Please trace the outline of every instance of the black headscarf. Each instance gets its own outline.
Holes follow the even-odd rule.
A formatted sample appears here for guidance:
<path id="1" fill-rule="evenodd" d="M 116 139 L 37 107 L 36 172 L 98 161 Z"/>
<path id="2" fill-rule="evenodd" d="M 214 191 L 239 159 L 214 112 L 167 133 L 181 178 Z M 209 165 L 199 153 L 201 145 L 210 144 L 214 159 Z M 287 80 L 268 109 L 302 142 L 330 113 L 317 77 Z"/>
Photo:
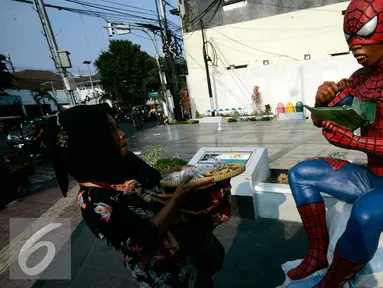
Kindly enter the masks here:
<path id="1" fill-rule="evenodd" d="M 74 107 L 61 112 L 58 117 L 55 116 L 45 121 L 43 139 L 44 143 L 50 152 L 53 165 L 57 180 L 65 197 L 68 189 L 68 174 L 72 175 L 79 183 L 84 182 L 105 182 L 111 184 L 123 183 L 128 180 L 134 179 L 140 182 L 144 187 L 149 189 L 158 184 L 161 177 L 160 173 L 148 165 L 133 153 L 129 152 L 129 154 L 126 158 L 122 158 L 112 137 L 107 116 L 108 112 L 113 117 L 113 112 L 111 108 L 108 104 L 101 104 L 97 105 L 83 105 Z M 68 146 L 63 148 L 58 145 L 58 134 L 60 134 L 60 125 L 68 136 Z"/>

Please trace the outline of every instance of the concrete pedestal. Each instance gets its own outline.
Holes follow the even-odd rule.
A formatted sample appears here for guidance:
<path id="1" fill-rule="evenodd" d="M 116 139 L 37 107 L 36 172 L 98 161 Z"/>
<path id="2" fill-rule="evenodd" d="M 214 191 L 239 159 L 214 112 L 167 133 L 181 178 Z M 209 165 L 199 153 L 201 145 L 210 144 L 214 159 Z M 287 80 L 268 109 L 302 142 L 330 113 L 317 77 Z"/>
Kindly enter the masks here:
<path id="1" fill-rule="evenodd" d="M 278 120 L 282 120 L 280 121 L 287 120 L 305 120 L 306 118 L 306 114 L 305 116 L 304 112 L 292 112 L 288 113 L 282 113 L 278 114 Z"/>
<path id="2" fill-rule="evenodd" d="M 288 184 L 259 183 L 255 186 L 253 199 L 254 209 L 257 213 L 255 217 L 269 218 L 273 219 L 290 221 L 297 222 L 301 222 L 300 214 L 299 216 L 294 199 L 290 188 Z M 321 193 L 326 205 L 328 209 L 334 206 L 338 203 L 338 200 L 327 194 Z"/>

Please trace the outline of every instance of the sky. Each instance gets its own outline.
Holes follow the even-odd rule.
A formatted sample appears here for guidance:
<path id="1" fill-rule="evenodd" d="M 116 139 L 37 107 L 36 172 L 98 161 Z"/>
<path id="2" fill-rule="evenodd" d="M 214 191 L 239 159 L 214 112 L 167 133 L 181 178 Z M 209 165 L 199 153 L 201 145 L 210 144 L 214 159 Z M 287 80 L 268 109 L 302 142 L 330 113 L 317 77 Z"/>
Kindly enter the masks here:
<path id="1" fill-rule="evenodd" d="M 69 50 L 73 69 L 68 70 L 75 75 L 88 75 L 88 67 L 82 63 L 86 60 L 93 61 L 90 66 L 92 73 L 96 72 L 93 63 L 101 52 L 107 50 L 109 39 L 128 39 L 134 43 L 141 45 L 141 49 L 154 56 L 154 51 L 152 43 L 142 31 L 135 31 L 131 34 L 108 37 L 105 20 L 98 18 L 50 8 L 46 8 L 55 35 L 59 50 Z M 16 70 L 34 69 L 55 71 L 54 65 L 49 55 L 49 51 L 45 38 L 42 34 L 39 17 L 30 4 L 21 3 L 8 0 L 0 0 L 0 54 L 9 53 Z M 135 14 L 156 19 L 155 15 L 145 15 L 151 11 L 138 10 L 112 3 L 110 1 L 118 3 L 156 11 L 155 0 L 80 0 L 87 3 L 116 7 L 120 12 L 132 13 L 121 9 L 135 10 Z M 44 0 L 44 3 L 87 10 L 96 10 L 91 7 L 86 7 L 63 0 Z M 167 12 L 167 19 L 180 26 L 180 18 Z M 134 19 L 124 19 L 126 23 L 142 22 L 146 20 Z M 177 0 L 167 0 L 173 7 L 177 7 Z M 162 53 L 161 42 L 157 38 L 160 52 Z M 166 6 L 167 11 L 173 8 Z"/>

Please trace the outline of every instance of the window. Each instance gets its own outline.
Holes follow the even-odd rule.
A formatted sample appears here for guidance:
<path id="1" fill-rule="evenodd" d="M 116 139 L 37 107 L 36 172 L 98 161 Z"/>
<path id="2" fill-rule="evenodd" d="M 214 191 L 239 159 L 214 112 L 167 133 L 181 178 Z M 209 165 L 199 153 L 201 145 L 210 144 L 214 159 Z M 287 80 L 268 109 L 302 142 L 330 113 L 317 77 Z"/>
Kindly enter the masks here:
<path id="1" fill-rule="evenodd" d="M 231 65 L 228 67 L 225 68 L 228 70 L 241 69 L 246 68 L 249 66 L 246 64 L 242 65 Z"/>
<path id="2" fill-rule="evenodd" d="M 329 54 L 333 57 L 339 56 L 346 55 L 350 54 L 350 51 L 346 52 L 344 52 Z"/>
<path id="3" fill-rule="evenodd" d="M 233 4 L 240 2 L 247 2 L 243 0 L 224 0 L 224 5 L 228 5 Z"/>
<path id="4" fill-rule="evenodd" d="M 223 10 L 226 11 L 231 10 L 245 6 L 247 3 L 247 1 L 245 0 L 224 0 Z"/>

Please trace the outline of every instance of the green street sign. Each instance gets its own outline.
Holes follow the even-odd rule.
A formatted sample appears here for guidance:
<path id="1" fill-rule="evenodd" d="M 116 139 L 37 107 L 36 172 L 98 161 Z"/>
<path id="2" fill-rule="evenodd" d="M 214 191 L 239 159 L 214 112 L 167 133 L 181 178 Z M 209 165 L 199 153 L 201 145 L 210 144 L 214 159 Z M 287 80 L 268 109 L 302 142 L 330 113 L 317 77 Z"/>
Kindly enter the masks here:
<path id="1" fill-rule="evenodd" d="M 159 95 L 159 93 L 157 92 L 149 92 L 148 95 L 149 98 L 157 98 Z"/>

